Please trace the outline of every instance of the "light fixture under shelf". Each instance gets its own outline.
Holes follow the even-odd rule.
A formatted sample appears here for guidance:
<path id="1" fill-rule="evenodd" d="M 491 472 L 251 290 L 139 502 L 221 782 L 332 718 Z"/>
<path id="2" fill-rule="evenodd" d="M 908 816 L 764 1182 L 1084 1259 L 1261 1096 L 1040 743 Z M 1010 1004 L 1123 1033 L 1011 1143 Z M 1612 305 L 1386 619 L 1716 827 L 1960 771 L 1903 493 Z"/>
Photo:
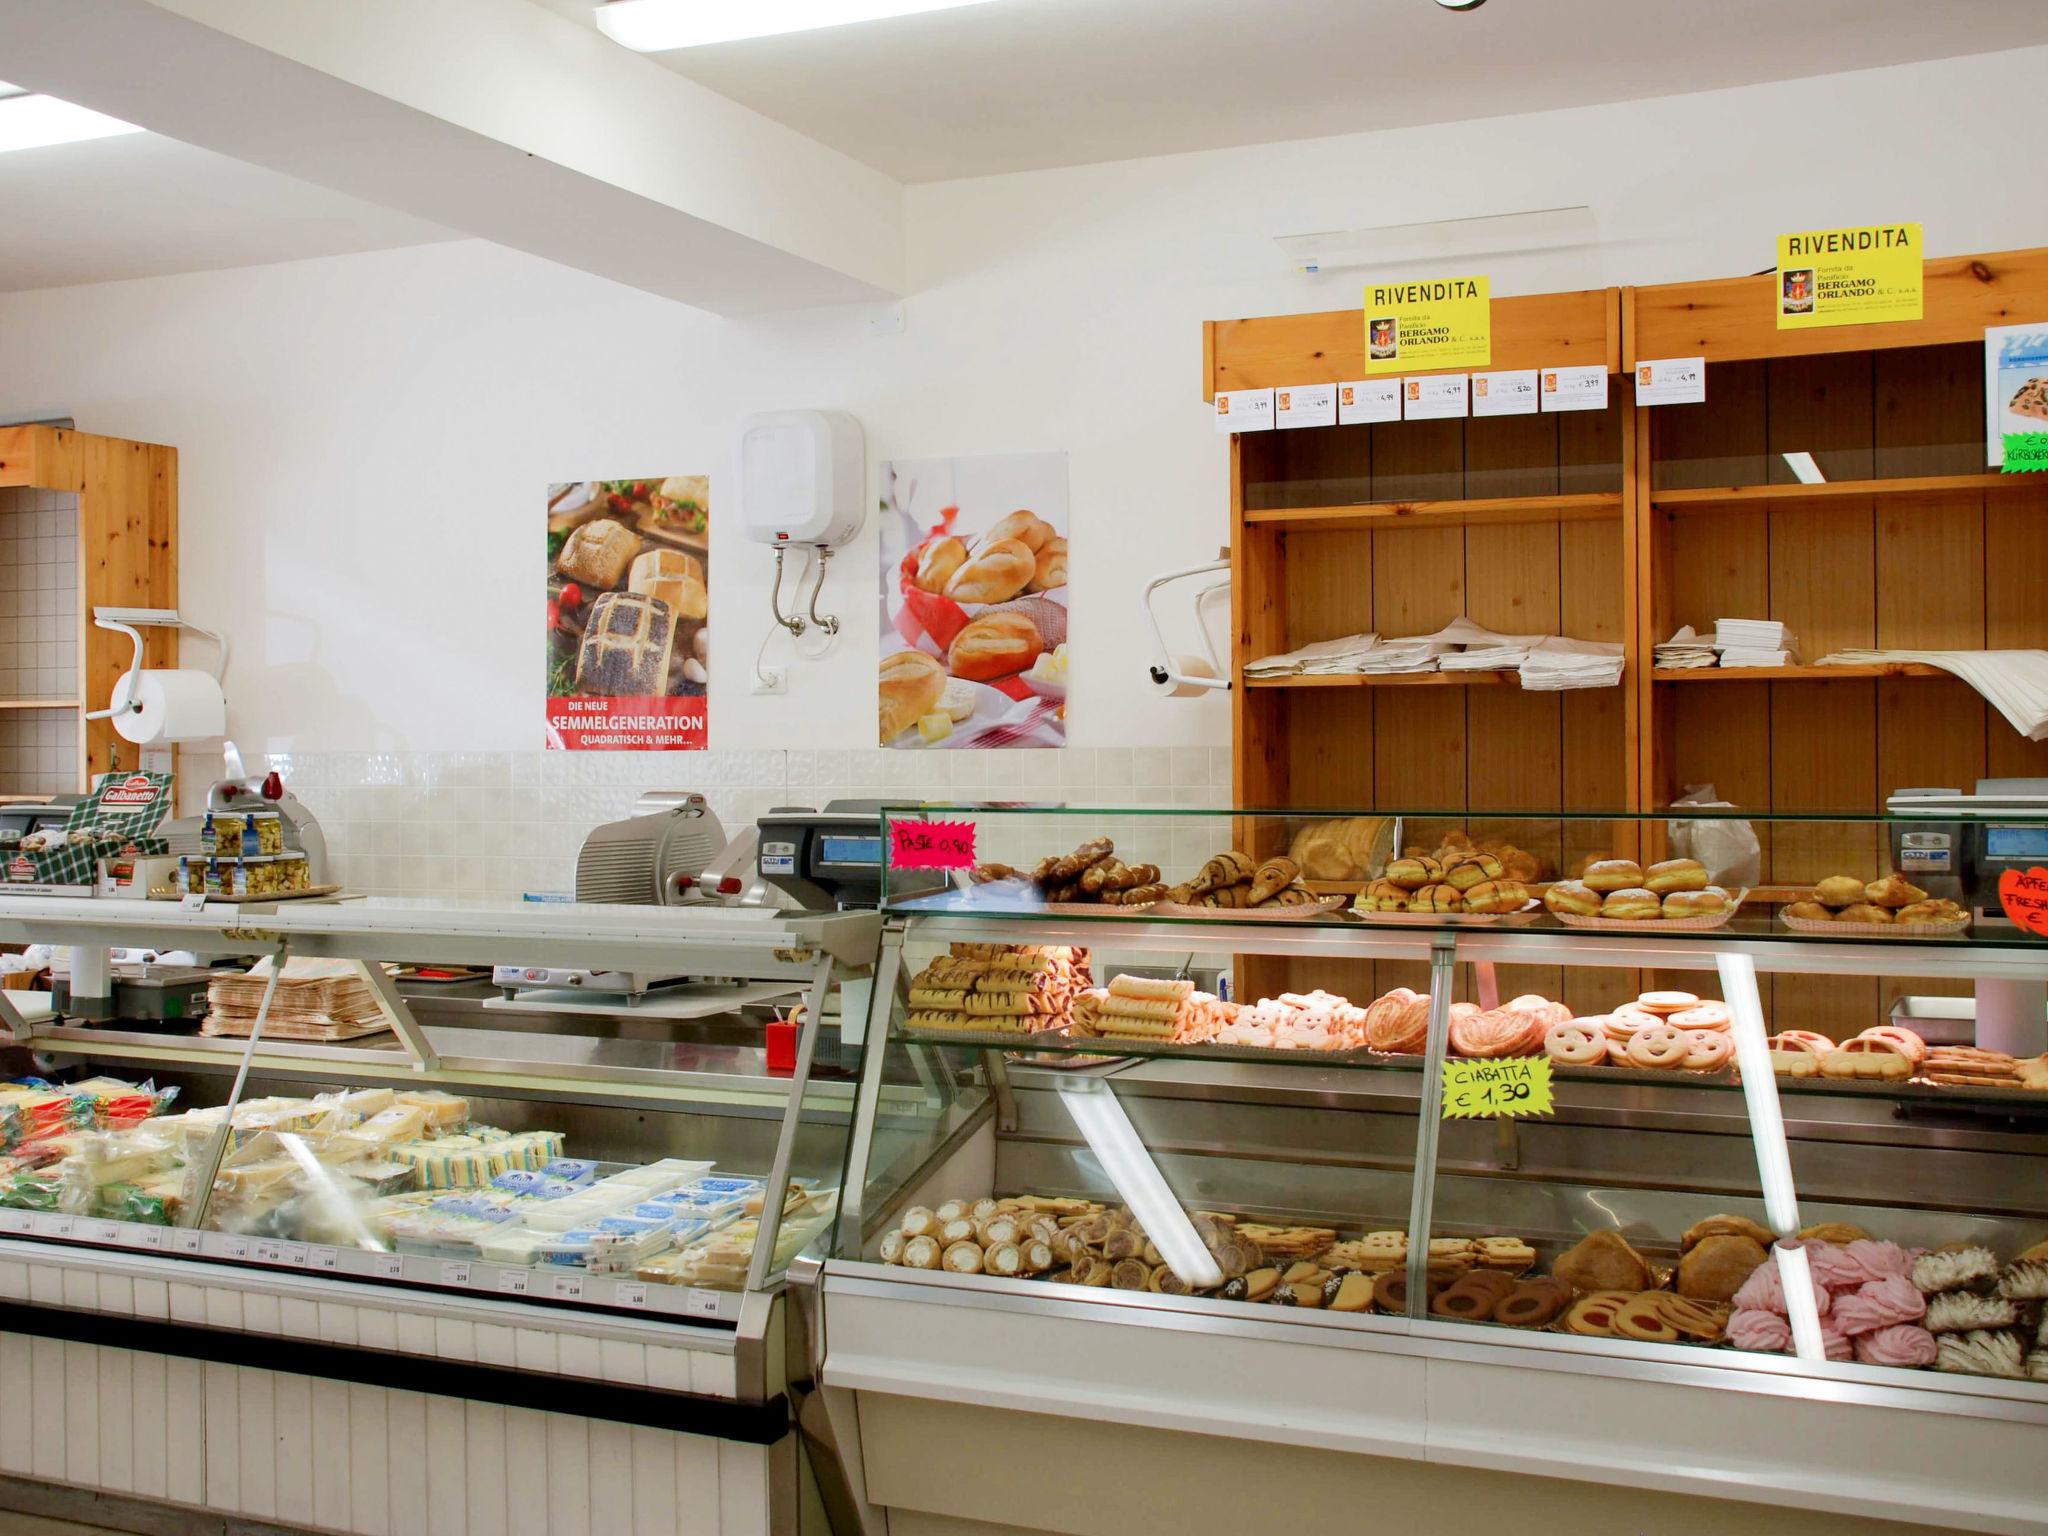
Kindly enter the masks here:
<path id="1" fill-rule="evenodd" d="M 635 51 L 656 52 L 821 29 L 983 4 L 989 0 L 607 0 L 595 7 L 597 26 L 614 41 Z"/>
<path id="2" fill-rule="evenodd" d="M 1274 236 L 1275 242 L 1297 271 L 1304 274 L 1368 268 L 1385 269 L 1401 262 L 1428 262 L 1433 265 L 1480 256 L 1569 248 L 1598 243 L 1599 225 L 1591 205 L 1572 205 L 1429 221 Z"/>
<path id="3" fill-rule="evenodd" d="M 0 81 L 0 153 L 53 146 L 143 132 L 142 128 L 43 93 L 28 92 Z"/>

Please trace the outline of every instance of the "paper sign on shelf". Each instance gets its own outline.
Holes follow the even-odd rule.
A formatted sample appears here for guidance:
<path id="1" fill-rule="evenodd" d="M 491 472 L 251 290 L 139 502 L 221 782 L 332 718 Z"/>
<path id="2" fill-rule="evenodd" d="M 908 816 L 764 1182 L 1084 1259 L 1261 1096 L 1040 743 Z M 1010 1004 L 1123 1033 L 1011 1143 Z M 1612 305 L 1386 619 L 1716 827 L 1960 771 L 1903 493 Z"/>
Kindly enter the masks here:
<path id="1" fill-rule="evenodd" d="M 1605 410 L 1608 400 L 1608 372 L 1603 364 L 1548 368 L 1541 371 L 1541 409 L 1546 412 L 1589 410 Z"/>
<path id="2" fill-rule="evenodd" d="M 1704 402 L 1706 397 L 1706 363 L 1703 357 L 1639 360 L 1635 370 L 1635 403 L 1640 406 L 1658 406 Z"/>
<path id="3" fill-rule="evenodd" d="M 1395 422 L 1401 420 L 1400 387 L 1402 381 L 1397 378 L 1381 378 L 1371 380 L 1344 382 L 1337 385 L 1337 408 L 1339 424 L 1347 425 Z"/>
<path id="4" fill-rule="evenodd" d="M 1274 427 L 1275 392 L 1271 389 L 1220 391 L 1215 395 L 1214 418 L 1216 431 L 1223 434 L 1268 430 Z"/>
<path id="5" fill-rule="evenodd" d="M 1403 417 L 1407 420 L 1461 418 L 1467 415 L 1468 379 L 1465 374 L 1411 377 L 1402 381 Z"/>
<path id="6" fill-rule="evenodd" d="M 1918 320 L 1923 316 L 1923 235 L 1919 222 L 1865 227 L 1805 230 L 1778 237 L 1775 303 L 1779 330 Z"/>
<path id="7" fill-rule="evenodd" d="M 1364 289 L 1365 370 L 1369 376 L 1425 369 L 1486 367 L 1491 363 L 1490 278 L 1479 275 L 1429 280 L 1368 284 Z"/>
<path id="8" fill-rule="evenodd" d="M 1473 374 L 1471 381 L 1471 414 L 1475 417 L 1511 416 L 1538 413 L 1538 376 L 1535 369 Z"/>
<path id="9" fill-rule="evenodd" d="M 1547 1056 L 1506 1058 L 1493 1060 L 1447 1060 L 1444 1064 L 1442 1118 L 1518 1117 L 1553 1113 L 1551 1062 Z"/>
<path id="10" fill-rule="evenodd" d="M 2048 868 L 2036 866 L 2024 872 L 2008 869 L 2000 874 L 1998 890 L 2002 907 L 2007 917 L 2022 930 L 2038 937 L 2048 938 Z"/>
<path id="11" fill-rule="evenodd" d="M 975 824 L 967 821 L 891 821 L 890 867 L 894 869 L 970 869 L 975 863 Z"/>
<path id="12" fill-rule="evenodd" d="M 1336 424 L 1336 386 L 1331 384 L 1281 386 L 1275 390 L 1275 424 L 1280 429 L 1326 426 Z"/>
<path id="13" fill-rule="evenodd" d="M 2037 472 L 2048 469 L 2048 321 L 2029 325 L 1990 327 L 1985 331 L 1985 380 L 1987 463 L 2010 472 Z"/>

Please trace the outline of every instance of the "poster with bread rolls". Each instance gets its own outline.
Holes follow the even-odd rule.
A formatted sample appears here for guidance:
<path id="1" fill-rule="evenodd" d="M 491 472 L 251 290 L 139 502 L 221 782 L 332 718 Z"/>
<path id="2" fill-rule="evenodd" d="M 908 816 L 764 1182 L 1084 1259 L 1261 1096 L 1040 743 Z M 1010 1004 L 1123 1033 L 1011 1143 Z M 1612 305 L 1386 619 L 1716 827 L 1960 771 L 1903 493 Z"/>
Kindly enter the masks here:
<path id="1" fill-rule="evenodd" d="M 547 747 L 558 750 L 699 751 L 707 745 L 709 477 L 679 475 L 552 484 L 548 493 L 546 594 L 547 654 Z"/>
<path id="2" fill-rule="evenodd" d="M 882 627 L 879 670 L 879 743 L 885 749 L 940 750 L 1058 747 L 1065 744 L 1068 671 L 1068 521 L 1066 456 L 1062 452 L 892 461 L 881 466 Z"/>

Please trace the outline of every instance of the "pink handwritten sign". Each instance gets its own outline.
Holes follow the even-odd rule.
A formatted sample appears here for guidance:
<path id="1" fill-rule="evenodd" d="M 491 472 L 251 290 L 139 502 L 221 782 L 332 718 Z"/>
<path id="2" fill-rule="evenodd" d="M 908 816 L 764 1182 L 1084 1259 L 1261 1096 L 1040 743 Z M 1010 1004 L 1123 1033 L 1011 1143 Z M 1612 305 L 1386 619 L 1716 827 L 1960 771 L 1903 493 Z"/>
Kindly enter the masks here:
<path id="1" fill-rule="evenodd" d="M 964 821 L 891 821 L 890 867 L 898 869 L 968 869 L 975 864 L 975 823 Z"/>

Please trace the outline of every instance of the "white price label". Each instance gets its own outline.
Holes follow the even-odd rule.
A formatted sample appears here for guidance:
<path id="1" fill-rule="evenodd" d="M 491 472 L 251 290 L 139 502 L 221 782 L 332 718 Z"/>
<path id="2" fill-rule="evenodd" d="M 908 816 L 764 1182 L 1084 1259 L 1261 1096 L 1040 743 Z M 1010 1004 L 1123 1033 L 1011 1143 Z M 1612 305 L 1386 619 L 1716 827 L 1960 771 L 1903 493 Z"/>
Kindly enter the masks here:
<path id="1" fill-rule="evenodd" d="M 309 1258 L 309 1246 L 302 1243 L 286 1243 L 281 1245 L 283 1262 L 290 1267 L 304 1268 L 308 1266 Z"/>
<path id="2" fill-rule="evenodd" d="M 468 1262 L 443 1262 L 440 1271 L 440 1283 L 447 1286 L 466 1286 L 470 1283 L 471 1267 Z"/>
<path id="3" fill-rule="evenodd" d="M 645 1306 L 647 1301 L 647 1290 L 644 1283 L 621 1283 L 616 1287 L 615 1294 L 616 1304 L 622 1307 L 641 1308 Z"/>
<path id="4" fill-rule="evenodd" d="M 170 1234 L 165 1228 L 149 1227 L 142 1230 L 142 1245 L 146 1248 L 160 1251 L 166 1247 Z"/>
<path id="5" fill-rule="evenodd" d="M 1489 417 L 1534 414 L 1538 412 L 1538 375 L 1536 370 L 1513 370 L 1472 374 L 1470 382 L 1471 414 L 1476 417 Z"/>
<path id="6" fill-rule="evenodd" d="M 251 1246 L 247 1238 L 231 1236 L 224 1239 L 221 1246 L 223 1255 L 232 1260 L 246 1260 L 250 1257 Z"/>
<path id="7" fill-rule="evenodd" d="M 110 1221 L 98 1223 L 96 1229 L 89 1234 L 88 1240 L 110 1245 L 119 1242 L 124 1232 L 120 1223 Z"/>
<path id="8" fill-rule="evenodd" d="M 273 1241 L 258 1241 L 253 1248 L 253 1257 L 257 1263 L 276 1264 L 283 1262 L 283 1244 Z"/>
<path id="9" fill-rule="evenodd" d="M 206 904 L 206 898 L 204 892 L 194 892 L 185 894 L 181 899 L 180 906 L 182 910 L 193 911 L 203 910 Z"/>
<path id="10" fill-rule="evenodd" d="M 74 1233 L 74 1222 L 72 1218 L 60 1216 L 52 1219 L 49 1223 L 49 1231 L 52 1236 L 60 1238 L 71 1238 Z"/>
<path id="11" fill-rule="evenodd" d="M 386 1254 L 378 1256 L 373 1273 L 380 1277 L 390 1279 L 403 1279 L 404 1265 L 403 1255 Z"/>
<path id="12" fill-rule="evenodd" d="M 553 1292 L 556 1297 L 563 1299 L 581 1299 L 584 1289 L 584 1275 L 574 1272 L 566 1272 L 555 1275 L 553 1279 Z"/>
<path id="13" fill-rule="evenodd" d="M 311 1252 L 312 1267 L 328 1272 L 338 1272 L 340 1255 L 337 1249 L 330 1247 L 319 1247 Z"/>
<path id="14" fill-rule="evenodd" d="M 687 1316 L 715 1318 L 719 1315 L 720 1292 L 694 1287 L 688 1289 L 685 1294 L 683 1311 Z"/>
<path id="15" fill-rule="evenodd" d="M 1279 429 L 1334 425 L 1337 421 L 1337 386 L 1333 384 L 1280 386 L 1275 392 L 1275 422 Z"/>
<path id="16" fill-rule="evenodd" d="M 179 1229 L 175 1234 L 175 1246 L 177 1251 L 188 1254 L 197 1254 L 201 1251 L 202 1235 L 199 1231 Z"/>
<path id="17" fill-rule="evenodd" d="M 1635 403 L 1639 406 L 1658 406 L 1704 402 L 1706 395 L 1705 358 L 1699 357 L 1664 359 L 1644 359 L 1637 361 L 1635 377 Z"/>
<path id="18" fill-rule="evenodd" d="M 16 1210 L 0 1210 L 0 1231 L 19 1233 L 27 1233 L 31 1224 L 28 1212 Z"/>
<path id="19" fill-rule="evenodd" d="M 1541 371 L 1541 397 L 1543 410 L 1547 412 L 1604 410 L 1608 402 L 1608 373 L 1604 364 L 1547 367 Z"/>
<path id="20" fill-rule="evenodd" d="M 1337 408 L 1339 425 L 1397 422 L 1401 419 L 1400 379 L 1396 378 L 1382 378 L 1371 380 L 1344 382 L 1337 385 Z"/>
<path id="21" fill-rule="evenodd" d="M 528 1272 L 524 1269 L 507 1267 L 500 1269 L 497 1279 L 497 1288 L 500 1293 L 520 1295 L 526 1294 L 528 1287 Z"/>
<path id="22" fill-rule="evenodd" d="M 1219 434 L 1269 430 L 1274 427 L 1275 391 L 1270 388 L 1253 390 L 1221 391 L 1216 394 L 1213 412 L 1215 429 Z"/>

